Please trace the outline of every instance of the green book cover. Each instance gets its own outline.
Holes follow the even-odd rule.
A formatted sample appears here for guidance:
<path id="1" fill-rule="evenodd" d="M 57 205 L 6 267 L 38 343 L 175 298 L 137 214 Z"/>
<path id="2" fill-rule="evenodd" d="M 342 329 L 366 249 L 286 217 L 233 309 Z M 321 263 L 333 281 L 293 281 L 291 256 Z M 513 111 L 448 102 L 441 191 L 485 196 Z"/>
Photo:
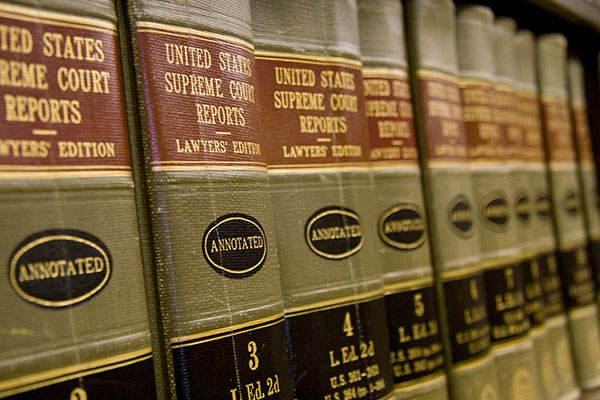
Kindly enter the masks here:
<path id="1" fill-rule="evenodd" d="M 147 192 L 163 341 L 169 382 L 169 397 L 181 399 L 217 399 L 238 400 L 255 398 L 292 399 L 283 314 L 283 308 L 273 211 L 271 206 L 264 145 L 268 139 L 261 129 L 249 1 L 190 1 L 162 2 L 134 0 L 126 3 L 125 12 L 135 69 L 136 97 L 129 100 L 138 112 L 139 138 L 144 154 Z"/>
<path id="2" fill-rule="evenodd" d="M 481 254 L 485 268 L 485 277 L 489 318 L 491 327 L 492 350 L 502 398 L 509 399 L 541 399 L 541 391 L 533 344 L 529 336 L 530 323 L 525 311 L 525 264 L 519 244 L 519 231 L 520 217 L 514 213 L 514 205 L 520 200 L 527 200 L 522 191 L 524 176 L 520 159 L 521 131 L 517 123 L 514 105 L 516 101 L 513 78 L 513 67 L 515 62 L 513 40 L 515 21 L 508 19 L 500 19 L 495 22 L 492 10 L 483 6 L 465 5 L 458 8 L 457 21 L 458 59 L 461 81 L 461 90 L 468 141 L 467 145 L 478 215 Z"/>
<path id="3" fill-rule="evenodd" d="M 598 322 L 593 275 L 587 256 L 586 248 L 587 240 L 581 206 L 581 192 L 577 177 L 577 166 L 567 94 L 567 40 L 560 34 L 544 34 L 537 39 L 538 77 L 544 128 L 544 136 L 550 173 L 549 177 L 554 226 L 558 244 L 557 263 L 562 283 L 563 295 L 567 313 L 573 359 L 578 383 L 584 391 L 597 388 L 600 384 L 600 343 L 598 339 Z"/>
<path id="4" fill-rule="evenodd" d="M 275 213 L 289 349 L 296 398 L 332 400 L 367 397 L 377 399 L 394 397 L 381 264 L 377 250 L 377 217 L 372 206 L 372 183 L 369 170 L 368 147 L 361 69 L 357 7 L 354 1 L 340 0 L 320 2 L 301 0 L 286 2 L 262 0 L 251 2 L 260 95 L 258 99 L 263 114 L 262 129 L 270 137 L 265 151 Z"/>
<path id="5" fill-rule="evenodd" d="M 0 65 L 3 86 L 0 143 L 0 217 L 2 221 L 0 255 L 3 261 L 0 294 L 3 306 L 0 314 L 0 397 L 20 399 L 156 398 L 149 324 L 125 111 L 116 15 L 113 2 L 20 1 L 0 4 Z"/>
<path id="6" fill-rule="evenodd" d="M 396 399 L 447 399 L 447 393 L 441 335 L 439 329 L 435 292 L 420 173 L 405 45 L 402 3 L 395 0 L 365 0 L 358 2 L 365 105 L 370 141 L 369 157 L 375 186 L 375 204 L 378 232 L 378 250 L 382 257 L 390 339 L 390 352 L 394 377 Z"/>
<path id="7" fill-rule="evenodd" d="M 577 154 L 579 183 L 582 191 L 582 209 L 588 240 L 588 252 L 589 260 L 593 270 L 596 281 L 600 283 L 600 210 L 598 206 L 598 179 L 592 149 L 586 99 L 584 69 L 578 54 L 572 53 L 568 59 L 568 66 L 569 102 L 572 116 L 575 147 Z"/>
<path id="8" fill-rule="evenodd" d="M 535 39 L 531 31 L 519 30 L 515 37 L 515 52 L 516 56 L 515 77 L 518 99 L 517 103 L 523 136 L 523 167 L 526 174 L 526 181 L 522 187 L 523 192 L 529 197 L 528 222 L 522 220 L 520 235 L 523 253 L 531 259 L 525 267 L 526 310 L 531 324 L 531 336 L 533 340 L 545 399 L 574 399 L 579 397 L 580 391 L 575 380 L 572 357 L 569 345 L 569 336 L 558 274 L 554 254 L 556 243 L 551 223 L 547 177 L 539 101 L 537 93 L 537 75 L 535 61 Z M 515 213 L 525 215 L 517 203 Z"/>
<path id="9" fill-rule="evenodd" d="M 447 0 L 415 0 L 405 2 L 409 61 L 422 169 L 429 230 L 440 314 L 441 329 L 445 339 L 448 381 L 451 399 L 498 399 L 500 394 L 490 350 L 490 327 L 486 306 L 486 292 L 480 256 L 479 227 L 477 221 L 477 211 L 467 151 L 467 136 L 464 124 L 458 75 L 455 10 L 454 4 Z"/>

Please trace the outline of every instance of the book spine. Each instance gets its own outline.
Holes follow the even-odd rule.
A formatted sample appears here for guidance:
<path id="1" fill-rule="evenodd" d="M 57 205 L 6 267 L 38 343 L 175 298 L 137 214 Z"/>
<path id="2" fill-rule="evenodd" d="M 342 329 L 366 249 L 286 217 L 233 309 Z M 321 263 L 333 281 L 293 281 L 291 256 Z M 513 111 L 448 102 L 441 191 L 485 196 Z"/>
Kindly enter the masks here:
<path id="1" fill-rule="evenodd" d="M 538 71 L 545 142 L 550 173 L 550 187 L 554 224 L 558 245 L 557 262 L 562 284 L 564 301 L 567 312 L 575 369 L 578 382 L 583 390 L 596 389 L 600 384 L 600 350 L 597 313 L 592 272 L 587 258 L 585 229 L 580 206 L 580 190 L 577 179 L 575 150 L 571 134 L 572 129 L 567 98 L 566 65 L 566 39 L 561 34 L 547 34 L 539 37 L 537 43 Z"/>
<path id="2" fill-rule="evenodd" d="M 523 187 L 523 191 L 530 200 L 528 223 L 523 224 L 520 236 L 525 253 L 531 255 L 525 270 L 526 311 L 530 319 L 532 336 L 537 356 L 538 367 L 545 399 L 571 399 L 578 398 L 580 393 L 575 378 L 571 353 L 568 343 L 569 339 L 558 272 L 553 254 L 556 246 L 551 224 L 551 218 L 543 141 L 540 108 L 538 101 L 535 62 L 535 39 L 530 31 L 521 30 L 517 32 L 515 39 L 517 95 L 518 117 L 520 121 L 523 134 L 523 160 L 526 173 L 526 182 Z M 520 214 L 518 203 L 516 213 Z"/>
<path id="3" fill-rule="evenodd" d="M 355 3 L 341 0 L 322 2 L 300 0 L 283 5 L 278 1 L 252 1 L 252 15 L 260 93 L 258 100 L 263 112 L 263 130 L 271 137 L 265 148 L 275 210 L 290 357 L 295 396 L 299 399 L 321 398 L 326 400 L 369 396 L 374 399 L 394 397 L 381 264 L 376 249 L 376 217 L 371 203 L 372 189 L 368 158 L 368 147 L 358 34 L 357 8 Z"/>
<path id="4" fill-rule="evenodd" d="M 292 392 L 286 343 L 276 239 L 264 153 L 265 140 L 261 130 L 249 2 L 190 2 L 153 3 L 129 1 L 126 8 L 136 71 L 138 111 L 145 165 L 163 333 L 172 366 L 169 371 L 170 398 L 183 399 L 209 398 L 233 400 L 256 398 L 292 399 Z"/>
<path id="5" fill-rule="evenodd" d="M 370 139 L 369 155 L 375 187 L 375 204 L 378 232 L 378 250 L 382 257 L 390 342 L 390 349 L 396 398 L 403 399 L 447 398 L 442 341 L 440 332 L 425 215 L 416 138 L 405 48 L 402 4 L 394 0 L 359 0 L 359 19 L 366 115 Z"/>
<path id="6" fill-rule="evenodd" d="M 146 304 L 144 280 L 123 97 L 123 89 L 114 5 L 109 1 L 75 3 L 67 5 L 51 2 L 40 3 L 32 1 L 21 5 L 0 2 L 0 68 L 4 70 L 0 138 L 0 215 L 4 227 L 0 233 L 0 255 L 3 261 L 0 295 L 2 301 L 0 339 L 0 397 L 18 399 L 156 398 L 150 330 Z"/>
<path id="7" fill-rule="evenodd" d="M 572 118 L 576 153 L 577 153 L 579 183 L 582 191 L 582 209 L 588 240 L 588 258 L 593 271 L 597 287 L 600 280 L 600 210 L 598 206 L 598 190 L 597 171 L 595 165 L 591 142 L 586 99 L 584 72 L 582 62 L 576 54 L 571 54 L 568 60 L 569 92 L 569 100 Z"/>
<path id="8" fill-rule="evenodd" d="M 479 212 L 481 253 L 485 267 L 485 279 L 494 359 L 502 398 L 540 398 L 541 391 L 533 344 L 529 336 L 530 323 L 525 311 L 525 296 L 524 265 L 519 245 L 519 216 L 513 211 L 518 197 L 525 198 L 519 190 L 522 177 L 519 156 L 521 130 L 516 124 L 515 109 L 516 96 L 512 81 L 514 60 L 513 38 L 515 23 L 509 19 L 497 20 L 494 24 L 494 15 L 489 8 L 481 6 L 462 6 L 458 13 L 458 57 L 461 76 L 462 95 L 468 140 L 468 149 L 474 184 L 475 201 Z"/>
<path id="9" fill-rule="evenodd" d="M 494 366 L 490 354 L 490 328 L 486 306 L 485 284 L 480 263 L 478 227 L 475 220 L 477 211 L 475 206 L 467 152 L 467 137 L 464 124 L 457 67 L 455 9 L 451 1 L 444 0 L 406 1 L 408 45 L 415 113 L 423 176 L 425 201 L 427 208 L 428 224 L 440 314 L 441 329 L 445 340 L 447 371 L 451 398 L 458 399 L 494 398 L 499 396 Z"/>

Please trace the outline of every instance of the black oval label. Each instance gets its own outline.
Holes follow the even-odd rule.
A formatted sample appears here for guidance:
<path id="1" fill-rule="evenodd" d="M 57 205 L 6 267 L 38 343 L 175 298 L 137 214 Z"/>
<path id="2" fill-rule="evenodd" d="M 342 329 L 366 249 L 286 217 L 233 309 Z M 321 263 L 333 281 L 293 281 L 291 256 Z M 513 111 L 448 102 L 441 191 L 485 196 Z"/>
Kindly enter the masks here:
<path id="1" fill-rule="evenodd" d="M 382 240 L 389 246 L 403 250 L 414 249 L 420 246 L 425 240 L 425 222 L 420 209 L 416 205 L 410 204 L 399 204 L 385 211 L 380 217 L 378 227 L 379 234 Z"/>
<path id="2" fill-rule="evenodd" d="M 473 211 L 468 199 L 463 195 L 459 195 L 450 202 L 447 213 L 448 222 L 454 233 L 463 238 L 469 237 L 473 231 Z"/>
<path id="3" fill-rule="evenodd" d="M 348 257 L 357 252 L 361 249 L 364 243 L 364 233 L 363 224 L 359 216 L 353 211 L 349 209 L 337 206 L 323 208 L 310 217 L 305 227 L 305 238 L 310 249 L 318 255 L 328 259 L 342 259 Z"/>
<path id="4" fill-rule="evenodd" d="M 530 221 L 531 217 L 531 209 L 530 200 L 526 193 L 521 192 L 517 194 L 515 202 L 515 206 L 516 220 L 522 225 L 528 225 Z"/>
<path id="5" fill-rule="evenodd" d="M 510 220 L 510 212 L 508 203 L 503 195 L 497 191 L 486 196 L 481 202 L 480 211 L 480 215 L 484 225 L 493 230 L 502 231 L 508 227 Z"/>
<path id="6" fill-rule="evenodd" d="M 542 193 L 537 196 L 535 204 L 535 208 L 536 214 L 539 219 L 546 221 L 550 216 L 551 208 L 549 196 L 544 193 Z"/>
<path id="7" fill-rule="evenodd" d="M 19 244 L 11 256 L 9 264 L 9 276 L 12 287 L 18 295 L 27 301 L 41 306 L 56 308 L 70 306 L 84 301 L 92 297 L 104 288 L 109 280 L 112 270 L 112 257 L 106 245 L 98 238 L 88 233 L 76 230 L 54 229 L 36 233 L 28 237 Z"/>
<path id="8" fill-rule="evenodd" d="M 265 262 L 267 254 L 267 242 L 265 233 L 260 223 L 254 218 L 248 215 L 235 213 L 222 216 L 209 225 L 203 236 L 203 253 L 210 266 L 219 273 L 232 278 L 241 278 L 249 276 L 257 272 Z"/>
<path id="9" fill-rule="evenodd" d="M 568 215 L 573 217 L 578 215 L 579 211 L 579 200 L 577 195 L 573 190 L 569 190 L 565 195 L 564 199 L 564 203 L 565 211 L 566 211 Z"/>

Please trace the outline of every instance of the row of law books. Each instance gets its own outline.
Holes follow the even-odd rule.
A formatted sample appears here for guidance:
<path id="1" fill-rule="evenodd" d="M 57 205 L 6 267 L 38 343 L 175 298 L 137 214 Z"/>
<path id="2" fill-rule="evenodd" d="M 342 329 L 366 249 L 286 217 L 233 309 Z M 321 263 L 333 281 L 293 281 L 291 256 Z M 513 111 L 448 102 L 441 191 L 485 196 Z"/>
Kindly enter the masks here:
<path id="1" fill-rule="evenodd" d="M 444 0 L 169 0 L 21 0 L 0 5 L 0 270 L 0 399 L 96 400 L 105 399 L 336 400 L 375 399 L 530 400 L 592 399 L 600 394 L 600 340 L 597 285 L 600 268 L 600 216 L 594 158 L 586 102 L 586 70 L 563 34 L 528 30 L 510 16 L 496 16 L 489 6 Z"/>

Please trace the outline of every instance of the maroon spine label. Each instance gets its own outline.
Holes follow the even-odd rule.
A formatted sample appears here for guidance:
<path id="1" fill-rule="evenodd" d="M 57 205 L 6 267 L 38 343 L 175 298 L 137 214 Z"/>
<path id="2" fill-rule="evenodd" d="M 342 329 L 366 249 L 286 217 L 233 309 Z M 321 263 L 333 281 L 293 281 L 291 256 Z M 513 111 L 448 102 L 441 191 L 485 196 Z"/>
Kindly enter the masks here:
<path id="1" fill-rule="evenodd" d="M 257 71 L 261 86 L 258 100 L 263 112 L 262 126 L 264 131 L 270 137 L 265 141 L 267 160 L 269 168 L 334 167 L 368 162 L 368 138 L 366 134 L 364 101 L 360 62 L 342 58 L 307 56 L 284 53 L 275 53 L 259 51 L 257 55 Z"/>
<path id="2" fill-rule="evenodd" d="M 576 159 L 571 133 L 572 126 L 571 125 L 568 105 L 565 99 L 558 97 L 542 97 L 542 111 L 544 119 L 545 128 L 546 146 L 548 154 L 548 158 L 550 162 L 565 162 L 574 163 Z"/>
<path id="3" fill-rule="evenodd" d="M 2 92 L 0 99 L 0 120 L 2 124 L 0 135 L 0 173 L 71 172 L 130 173 L 130 164 L 116 26 L 111 22 L 0 3 L 0 85 Z"/>
<path id="4" fill-rule="evenodd" d="M 390 162 L 412 165 L 418 165 L 418 154 L 414 123 L 409 81 L 406 72 L 399 70 L 391 70 L 371 68 L 364 68 L 363 73 L 363 82 L 365 98 L 365 111 L 369 133 L 370 151 L 369 155 L 370 161 L 375 163 Z"/>
<path id="5" fill-rule="evenodd" d="M 524 91 L 519 91 L 517 100 L 519 109 L 519 118 L 523 135 L 523 157 L 524 161 L 539 164 L 544 163 L 545 159 L 545 153 L 542 133 L 540 108 L 537 96 L 534 92 Z"/>
<path id="6" fill-rule="evenodd" d="M 423 113 L 425 149 L 429 161 L 462 162 L 467 162 L 467 137 L 464 126 L 460 90 L 457 79 L 451 75 L 436 72 L 421 70 L 418 74 L 422 113 Z"/>
<path id="7" fill-rule="evenodd" d="M 494 95 L 494 90 L 491 84 L 481 80 L 471 79 L 463 79 L 461 82 L 461 96 L 463 104 L 463 112 L 468 141 L 468 155 L 470 160 L 484 161 L 498 161 L 504 158 L 506 150 L 504 139 L 500 126 L 496 123 L 495 112 L 498 111 L 493 103 Z"/>
<path id="8" fill-rule="evenodd" d="M 587 108 L 582 104 L 574 104 L 571 108 L 573 115 L 574 128 L 576 136 L 576 141 L 578 157 L 581 163 L 594 163 L 594 157 L 592 149 L 589 126 L 587 115 Z"/>
<path id="9" fill-rule="evenodd" d="M 244 168 L 265 167 L 264 152 L 259 135 L 259 110 L 255 96 L 256 77 L 253 46 L 245 41 L 231 37 L 184 28 L 147 22 L 137 22 L 137 35 L 145 97 L 152 165 L 153 169 L 183 169 L 211 167 Z"/>

